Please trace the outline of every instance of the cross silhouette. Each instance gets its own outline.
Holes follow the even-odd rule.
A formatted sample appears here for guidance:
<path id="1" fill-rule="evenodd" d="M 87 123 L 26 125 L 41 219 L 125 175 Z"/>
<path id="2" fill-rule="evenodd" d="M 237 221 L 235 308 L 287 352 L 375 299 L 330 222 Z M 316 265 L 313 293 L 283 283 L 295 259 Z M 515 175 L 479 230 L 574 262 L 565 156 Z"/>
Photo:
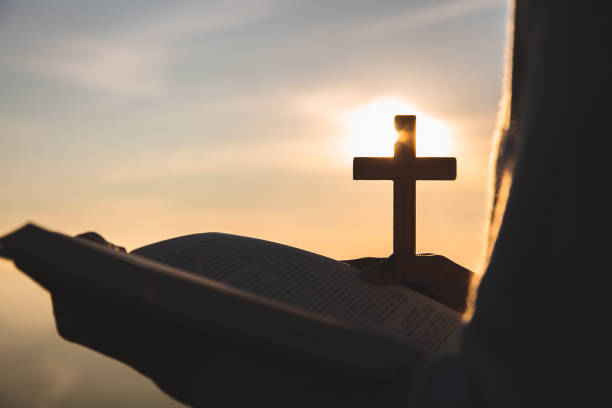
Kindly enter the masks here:
<path id="1" fill-rule="evenodd" d="M 393 202 L 393 254 L 414 256 L 416 245 L 416 180 L 454 180 L 456 176 L 456 157 L 416 157 L 416 115 L 396 115 L 395 120 L 395 128 L 398 132 L 399 136 L 394 146 L 394 157 L 354 157 L 353 162 L 353 180 L 393 180 L 394 187 Z"/>

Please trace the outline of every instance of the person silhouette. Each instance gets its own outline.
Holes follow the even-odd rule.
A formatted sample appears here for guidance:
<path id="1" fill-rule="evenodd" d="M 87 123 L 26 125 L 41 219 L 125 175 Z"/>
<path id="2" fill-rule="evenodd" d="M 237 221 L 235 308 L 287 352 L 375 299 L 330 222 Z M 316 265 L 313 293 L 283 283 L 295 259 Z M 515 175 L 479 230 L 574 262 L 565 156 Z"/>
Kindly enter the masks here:
<path id="1" fill-rule="evenodd" d="M 602 393 L 603 375 L 598 374 L 594 326 L 594 302 L 601 301 L 589 285 L 594 281 L 595 268 L 578 268 L 576 260 L 576 140 L 579 134 L 607 130 L 600 100 L 611 91 L 609 75 L 612 70 L 608 57 L 612 30 L 605 13 L 578 2 L 520 1 L 515 4 L 511 60 L 508 64 L 508 82 L 497 144 L 486 269 L 478 288 L 472 317 L 462 330 L 461 350 L 425 362 L 416 375 L 407 377 L 385 391 L 388 398 L 373 400 L 338 380 L 331 384 L 323 374 L 286 366 L 237 347 L 236 353 L 247 362 L 237 371 L 223 365 L 224 355 L 212 357 L 179 324 L 148 318 L 145 311 L 134 312 L 137 323 L 128 325 L 112 319 L 132 311 L 118 304 L 114 310 L 88 302 L 87 294 L 52 293 L 54 312 L 59 333 L 67 339 L 83 344 L 125 362 L 151 378 L 163 391 L 189 405 L 234 405 L 259 400 L 269 406 L 287 404 L 278 394 L 294 395 L 293 406 L 334 405 L 368 406 L 471 407 L 497 407 L 590 406 Z M 461 311 L 466 308 L 472 272 L 439 255 L 426 255 L 408 259 L 363 258 L 344 261 L 362 269 L 364 280 L 378 284 L 405 283 Z M 102 237 L 90 234 L 87 238 L 106 244 Z M 579 41 L 581 47 L 569 48 Z"/>

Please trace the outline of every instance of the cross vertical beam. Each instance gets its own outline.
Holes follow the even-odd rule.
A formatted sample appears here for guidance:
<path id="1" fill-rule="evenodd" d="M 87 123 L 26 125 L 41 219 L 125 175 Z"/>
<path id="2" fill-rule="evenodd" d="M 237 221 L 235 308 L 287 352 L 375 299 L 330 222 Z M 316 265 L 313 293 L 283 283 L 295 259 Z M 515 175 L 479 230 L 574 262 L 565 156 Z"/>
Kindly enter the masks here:
<path id="1" fill-rule="evenodd" d="M 393 248 L 394 254 L 403 255 L 410 255 L 414 256 L 416 251 L 416 178 L 393 179 L 393 200 L 394 204 L 393 217 Z M 394 146 L 394 159 L 399 162 L 403 162 L 409 165 L 414 163 L 416 156 L 416 115 L 399 115 L 395 117 L 395 128 L 399 135 L 398 139 Z"/>

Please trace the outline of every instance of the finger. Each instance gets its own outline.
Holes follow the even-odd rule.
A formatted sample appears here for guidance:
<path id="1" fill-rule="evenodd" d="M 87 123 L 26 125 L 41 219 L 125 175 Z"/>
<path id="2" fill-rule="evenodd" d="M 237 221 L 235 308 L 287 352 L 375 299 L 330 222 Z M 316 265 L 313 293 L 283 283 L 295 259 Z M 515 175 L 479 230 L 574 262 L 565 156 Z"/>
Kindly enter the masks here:
<path id="1" fill-rule="evenodd" d="M 123 252 L 127 252 L 125 248 L 114 244 L 105 240 L 102 236 L 95 232 L 88 232 L 77 235 L 76 238 L 80 238 L 92 241 L 116 251 Z"/>
<path id="2" fill-rule="evenodd" d="M 76 238 L 81 238 L 94 242 L 105 245 L 107 242 L 101 235 L 95 232 L 90 231 L 80 234 L 76 235 Z"/>
<path id="3" fill-rule="evenodd" d="M 373 265 L 381 261 L 386 258 L 364 257 L 365 258 L 361 258 L 350 260 L 346 260 L 340 261 L 354 267 L 359 268 L 365 268 L 369 266 Z"/>

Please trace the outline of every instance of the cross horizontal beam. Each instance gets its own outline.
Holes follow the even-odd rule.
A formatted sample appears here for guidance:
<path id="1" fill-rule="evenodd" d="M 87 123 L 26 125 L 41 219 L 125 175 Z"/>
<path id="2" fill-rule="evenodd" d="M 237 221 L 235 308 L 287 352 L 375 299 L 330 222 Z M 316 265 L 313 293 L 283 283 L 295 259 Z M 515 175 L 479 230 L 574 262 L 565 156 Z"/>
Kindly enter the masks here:
<path id="1" fill-rule="evenodd" d="M 452 157 L 419 157 L 409 160 L 399 160 L 393 157 L 355 157 L 353 160 L 353 180 L 391 180 L 402 179 L 425 180 L 456 180 L 456 158 Z"/>

